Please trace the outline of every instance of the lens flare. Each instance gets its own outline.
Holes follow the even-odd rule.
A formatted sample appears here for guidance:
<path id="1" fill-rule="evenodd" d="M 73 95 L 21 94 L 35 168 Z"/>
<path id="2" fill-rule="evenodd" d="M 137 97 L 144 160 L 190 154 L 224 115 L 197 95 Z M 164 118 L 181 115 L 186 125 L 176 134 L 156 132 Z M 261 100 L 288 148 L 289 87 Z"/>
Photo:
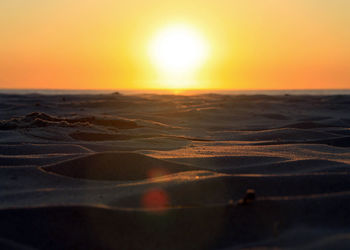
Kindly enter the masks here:
<path id="1" fill-rule="evenodd" d="M 150 189 L 152 190 L 148 190 L 143 196 L 141 202 L 143 207 L 149 209 L 163 210 L 164 209 L 168 206 L 169 206 L 169 199 L 167 194 L 164 190 L 160 189 Z"/>

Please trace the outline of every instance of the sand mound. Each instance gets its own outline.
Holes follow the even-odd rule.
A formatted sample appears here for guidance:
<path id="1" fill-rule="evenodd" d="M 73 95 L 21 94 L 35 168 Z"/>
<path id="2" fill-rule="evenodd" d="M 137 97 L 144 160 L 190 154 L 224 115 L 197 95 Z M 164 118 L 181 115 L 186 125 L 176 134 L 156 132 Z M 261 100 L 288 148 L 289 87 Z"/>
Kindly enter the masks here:
<path id="1" fill-rule="evenodd" d="M 326 139 L 322 140 L 314 140 L 296 141 L 297 140 L 289 141 L 271 141 L 259 143 L 256 143 L 256 145 L 270 145 L 289 144 L 296 144 L 300 143 L 307 144 L 322 144 L 331 146 L 336 147 L 342 147 L 347 148 L 345 147 L 350 147 L 350 137 L 346 136 L 345 137 L 335 138 Z"/>
<path id="2" fill-rule="evenodd" d="M 186 182 L 180 181 L 174 175 L 174 179 L 169 178 L 167 185 L 152 185 L 151 187 L 144 189 L 142 193 L 125 197 L 109 203 L 107 205 L 126 208 L 146 208 L 163 207 L 168 208 L 189 207 L 208 206 L 228 204 L 230 200 L 242 198 L 241 197 L 249 186 L 249 180 L 224 176 L 200 179 L 202 178 L 195 179 L 188 177 Z M 185 178 L 186 173 L 181 176 Z M 235 182 L 234 184 L 229 182 Z"/>
<path id="3" fill-rule="evenodd" d="M 70 134 L 68 135 L 71 137 L 76 140 L 87 141 L 100 141 L 119 140 L 127 140 L 133 138 L 132 136 L 121 134 L 113 134 L 101 133 L 83 132 L 77 131 Z"/>
<path id="4" fill-rule="evenodd" d="M 350 175 L 341 173 L 337 174 L 315 174 L 312 173 L 296 175 L 291 174 L 279 175 L 234 175 L 220 176 L 213 178 L 198 179 L 198 180 L 189 179 L 186 183 L 180 183 L 173 181 L 172 185 L 151 187 L 147 188 L 141 193 L 122 198 L 108 204 L 119 207 L 129 208 L 148 207 L 148 203 L 145 203 L 145 197 L 156 195 L 158 192 L 160 196 L 166 197 L 166 201 L 162 206 L 169 207 L 177 207 L 210 206 L 219 204 L 224 205 L 232 201 L 236 202 L 243 197 L 247 189 L 254 189 L 258 197 L 266 197 L 275 196 L 289 198 L 287 197 L 327 194 L 335 192 L 341 192 L 345 190 L 350 190 L 350 183 L 349 185 Z"/>
<path id="5" fill-rule="evenodd" d="M 328 130 L 327 132 L 340 135 L 350 136 L 350 129 L 348 128 L 344 128 L 346 129 L 340 129 Z"/>
<path id="6" fill-rule="evenodd" d="M 120 129 L 128 129 L 137 128 L 139 127 L 136 122 L 132 121 L 133 120 L 121 119 L 104 119 L 91 116 L 92 117 L 87 117 L 72 119 L 66 119 L 67 122 L 72 123 L 88 123 L 92 124 L 97 125 L 108 127 L 112 127 Z"/>
<path id="7" fill-rule="evenodd" d="M 343 163 L 329 160 L 309 159 L 303 160 L 290 160 L 278 162 L 270 163 L 257 164 L 254 166 L 250 166 L 238 168 L 227 168 L 222 170 L 227 173 L 254 174 L 279 174 L 306 173 L 329 172 L 348 172 L 350 169 L 350 165 Z"/>
<path id="8" fill-rule="evenodd" d="M 282 141 L 291 140 L 295 141 L 298 140 L 302 141 L 309 140 L 314 140 L 320 138 L 334 138 L 336 135 L 332 133 L 323 131 L 315 131 L 303 129 L 289 128 L 281 128 L 279 129 L 272 129 L 256 131 L 221 131 L 212 133 L 212 140 L 225 140 L 230 141 L 228 140 L 247 141 L 264 141 L 271 140 Z"/>
<path id="9" fill-rule="evenodd" d="M 104 153 L 98 153 L 67 161 L 54 165 L 43 167 L 44 170 L 66 176 L 77 178 L 101 180 L 138 180 L 156 177 L 188 170 L 198 170 L 198 168 L 191 167 L 179 164 L 157 159 L 140 154 L 135 153 L 115 152 L 108 152 Z"/>
<path id="10" fill-rule="evenodd" d="M 320 140 L 311 142 L 309 143 L 324 144 L 337 147 L 350 147 L 350 137 L 343 137 L 339 138 L 332 139 Z"/>
<path id="11" fill-rule="evenodd" d="M 14 145 L 4 144 L 0 145 L 0 154 L 3 155 L 29 155 L 52 154 L 64 154 L 85 153 L 89 153 L 90 151 L 82 146 L 71 144 L 59 145 L 61 144 L 31 144 L 33 143 L 24 144 L 20 143 L 22 144 L 12 144 Z"/>
<path id="12" fill-rule="evenodd" d="M 59 156 L 39 157 L 26 156 L 20 157 L 4 157 L 0 156 L 0 167 L 7 166 L 27 166 L 31 165 L 36 166 L 40 166 L 62 161 L 72 156 L 66 155 L 57 155 Z"/>
<path id="13" fill-rule="evenodd" d="M 302 122 L 290 124 L 286 126 L 282 127 L 283 128 L 290 128 L 307 129 L 323 128 L 328 127 L 334 127 L 334 125 L 318 123 L 310 121 L 311 122 Z"/>
<path id="14" fill-rule="evenodd" d="M 98 118 L 93 116 L 87 117 L 72 118 L 58 117 L 39 112 L 34 112 L 18 118 L 13 118 L 9 120 L 0 121 L 0 130 L 9 130 L 21 128 L 36 128 L 53 126 L 62 127 L 88 127 L 92 125 L 95 125 L 107 127 L 111 127 L 121 129 L 130 129 L 139 127 L 135 121 L 124 119 L 108 119 Z"/>
<path id="15" fill-rule="evenodd" d="M 284 161 L 288 159 L 282 157 L 262 156 L 224 156 L 220 157 L 219 155 L 215 157 L 211 157 L 191 158 L 181 158 L 173 159 L 173 161 L 189 164 L 203 168 L 206 168 L 211 170 L 220 171 L 225 171 L 225 169 L 230 169 L 239 168 L 245 166 L 250 166 L 260 164 L 264 164 Z"/>

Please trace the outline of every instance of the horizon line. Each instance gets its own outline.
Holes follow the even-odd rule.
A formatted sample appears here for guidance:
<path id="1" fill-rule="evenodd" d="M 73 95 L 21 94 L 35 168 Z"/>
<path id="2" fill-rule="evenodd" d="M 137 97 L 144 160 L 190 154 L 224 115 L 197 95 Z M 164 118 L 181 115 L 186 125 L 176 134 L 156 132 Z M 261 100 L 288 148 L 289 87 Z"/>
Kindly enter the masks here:
<path id="1" fill-rule="evenodd" d="M 1 88 L 0 86 L 0 90 L 32 90 L 53 91 L 57 90 L 60 91 L 167 91 L 171 92 L 178 91 L 316 91 L 339 90 L 350 90 L 350 86 L 349 88 L 283 88 L 273 89 L 265 88 L 267 89 L 259 88 L 255 89 L 251 88 L 244 89 L 214 88 Z"/>

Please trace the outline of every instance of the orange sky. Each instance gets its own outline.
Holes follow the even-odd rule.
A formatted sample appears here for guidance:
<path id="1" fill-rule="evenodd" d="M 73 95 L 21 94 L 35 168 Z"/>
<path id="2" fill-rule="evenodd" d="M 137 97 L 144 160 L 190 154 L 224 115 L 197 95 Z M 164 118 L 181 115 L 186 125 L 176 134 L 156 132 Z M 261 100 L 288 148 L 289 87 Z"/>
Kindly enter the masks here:
<path id="1" fill-rule="evenodd" d="M 147 52 L 149 41 L 161 30 L 169 24 L 184 23 L 198 31 L 211 46 L 210 58 L 197 71 L 192 83 L 183 87 L 194 88 L 237 89 L 295 89 L 350 88 L 350 1 L 346 0 L 234 0 L 179 0 L 175 1 L 163 0 L 130 0 L 126 1 L 110 0 L 1 0 L 0 5 L 0 88 L 68 88 L 75 89 L 86 88 L 90 89 L 107 88 L 117 89 L 150 88 L 164 88 L 171 87 L 163 83 L 156 68 L 152 64 Z"/>

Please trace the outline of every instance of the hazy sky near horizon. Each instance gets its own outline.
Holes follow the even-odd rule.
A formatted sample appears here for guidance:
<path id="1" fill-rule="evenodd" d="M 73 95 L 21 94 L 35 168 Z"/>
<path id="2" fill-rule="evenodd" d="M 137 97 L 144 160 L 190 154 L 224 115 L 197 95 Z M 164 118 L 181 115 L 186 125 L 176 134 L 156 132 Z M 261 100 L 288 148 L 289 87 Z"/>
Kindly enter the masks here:
<path id="1" fill-rule="evenodd" d="M 211 0 L 126 0 L 1 0 L 0 5 L 0 88 L 106 88 L 121 89 L 144 88 L 164 88 L 168 86 L 160 82 L 157 69 L 152 64 L 147 53 L 147 46 L 154 36 L 168 25 L 179 23 L 185 24 L 194 29 L 203 36 L 211 47 L 208 59 L 196 73 L 194 82 L 186 87 L 192 88 L 257 89 L 350 88 L 350 0 L 344 0 Z"/>

